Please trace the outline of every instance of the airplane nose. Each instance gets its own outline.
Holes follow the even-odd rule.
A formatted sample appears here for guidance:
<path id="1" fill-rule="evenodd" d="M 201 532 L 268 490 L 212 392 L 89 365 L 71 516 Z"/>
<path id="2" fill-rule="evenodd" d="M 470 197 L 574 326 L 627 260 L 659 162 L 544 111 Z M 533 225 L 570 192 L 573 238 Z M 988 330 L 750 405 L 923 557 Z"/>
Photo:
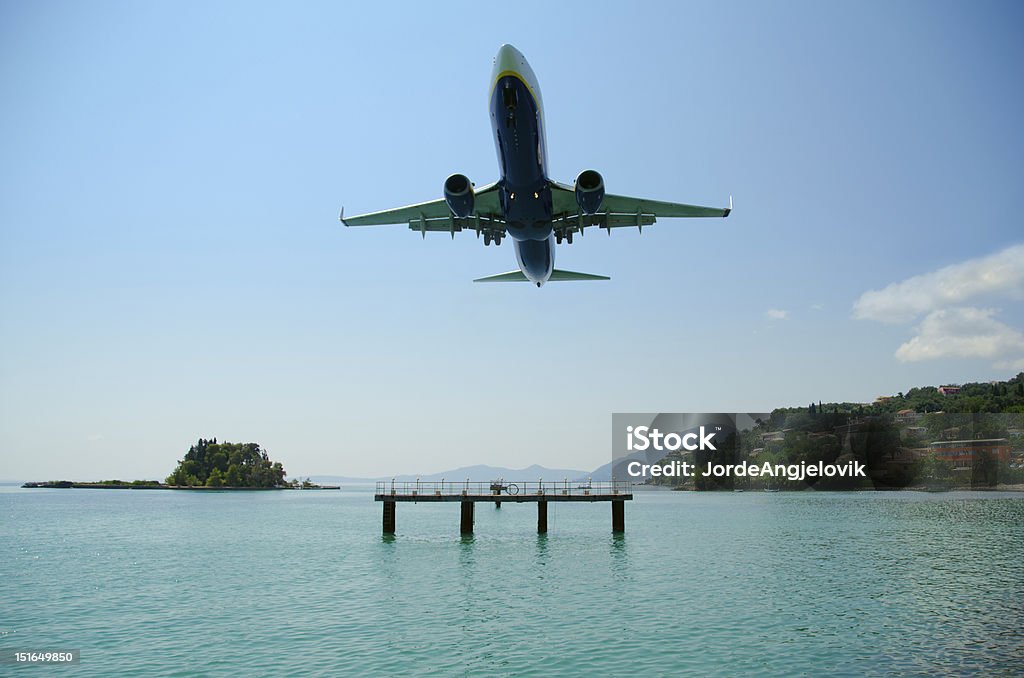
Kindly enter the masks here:
<path id="1" fill-rule="evenodd" d="M 503 44 L 499 49 L 496 58 L 499 62 L 505 60 L 515 60 L 519 55 L 518 50 L 510 44 Z"/>

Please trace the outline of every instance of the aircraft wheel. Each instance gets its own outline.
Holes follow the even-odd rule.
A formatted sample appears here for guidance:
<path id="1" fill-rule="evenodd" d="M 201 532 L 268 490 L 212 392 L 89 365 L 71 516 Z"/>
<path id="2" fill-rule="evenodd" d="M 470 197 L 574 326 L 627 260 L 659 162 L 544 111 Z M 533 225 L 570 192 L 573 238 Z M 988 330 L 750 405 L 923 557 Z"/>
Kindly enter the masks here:
<path id="1" fill-rule="evenodd" d="M 484 242 L 485 246 L 489 246 L 491 243 L 491 238 L 490 234 L 485 234 L 484 237 Z"/>
<path id="2" fill-rule="evenodd" d="M 571 245 L 573 242 L 573 235 L 570 231 L 570 233 L 568 233 L 566 237 L 567 243 Z"/>

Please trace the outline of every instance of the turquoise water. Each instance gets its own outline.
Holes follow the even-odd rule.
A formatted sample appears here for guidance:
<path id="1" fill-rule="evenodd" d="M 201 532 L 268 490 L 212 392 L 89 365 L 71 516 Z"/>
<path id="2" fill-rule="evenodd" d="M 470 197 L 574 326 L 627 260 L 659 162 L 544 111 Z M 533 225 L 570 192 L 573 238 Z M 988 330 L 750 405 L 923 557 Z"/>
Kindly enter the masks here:
<path id="1" fill-rule="evenodd" d="M 458 536 L 459 504 L 398 504 L 396 538 L 381 537 L 381 509 L 371 489 L 338 492 L 196 493 L 192 492 L 6 489 L 0 492 L 0 648 L 81 649 L 80 666 L 0 668 L 16 675 L 472 674 L 523 675 L 571 674 L 735 675 L 740 673 L 830 675 L 893 674 L 1018 674 L 1024 672 L 1024 495 L 993 493 L 640 493 L 626 507 L 626 534 L 612 536 L 608 504 L 550 504 L 548 535 L 535 534 L 536 508 L 531 504 L 477 505 L 475 537 Z"/>

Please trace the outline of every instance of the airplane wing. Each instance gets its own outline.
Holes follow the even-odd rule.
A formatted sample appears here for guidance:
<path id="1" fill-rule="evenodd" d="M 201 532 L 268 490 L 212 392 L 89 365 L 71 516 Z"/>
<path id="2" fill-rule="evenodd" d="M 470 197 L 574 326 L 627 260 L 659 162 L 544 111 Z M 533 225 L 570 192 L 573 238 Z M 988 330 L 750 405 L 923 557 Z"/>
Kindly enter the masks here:
<path id="1" fill-rule="evenodd" d="M 420 231 L 424 238 L 427 231 L 450 233 L 454 239 L 454 233 L 468 230 L 500 237 L 505 235 L 505 224 L 498 201 L 497 182 L 475 191 L 474 215 L 464 218 L 454 217 L 444 198 L 393 209 L 346 217 L 343 210 L 339 218 L 345 226 L 393 225 L 407 223 L 410 229 Z"/>
<path id="2" fill-rule="evenodd" d="M 552 182 L 553 210 L 555 214 L 554 225 L 556 232 L 564 236 L 580 231 L 589 226 L 596 226 L 608 230 L 620 227 L 642 227 L 656 223 L 657 217 L 674 218 L 701 217 L 728 217 L 732 209 L 732 200 L 728 208 L 708 207 L 661 201 L 610 194 L 606 194 L 599 213 L 587 215 L 581 213 L 576 200 L 574 186 Z"/>

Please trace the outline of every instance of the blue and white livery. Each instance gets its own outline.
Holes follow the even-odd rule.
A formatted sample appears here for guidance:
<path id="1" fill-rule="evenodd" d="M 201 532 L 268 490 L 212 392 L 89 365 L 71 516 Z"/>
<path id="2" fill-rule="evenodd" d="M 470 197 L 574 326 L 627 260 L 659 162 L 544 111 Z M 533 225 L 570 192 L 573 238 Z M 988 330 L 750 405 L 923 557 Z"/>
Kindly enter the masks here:
<path id="1" fill-rule="evenodd" d="M 634 226 L 638 228 L 655 223 L 657 217 L 728 217 L 732 207 L 713 208 L 605 194 L 603 176 L 594 170 L 583 170 L 572 185 L 559 184 L 548 177 L 543 103 L 537 78 L 522 53 L 507 43 L 500 48 L 494 60 L 489 108 L 501 179 L 476 191 L 473 183 L 463 174 L 453 174 L 444 181 L 443 199 L 345 218 L 343 209 L 340 220 L 347 226 L 405 224 L 424 235 L 429 231 L 454 233 L 472 229 L 488 245 L 500 245 L 505 236 L 511 237 L 519 269 L 478 279 L 474 282 L 533 282 L 538 288 L 548 281 L 583 280 L 609 280 L 603 276 L 554 269 L 556 244 L 572 244 L 574 235 L 591 226 L 607 229 Z"/>

